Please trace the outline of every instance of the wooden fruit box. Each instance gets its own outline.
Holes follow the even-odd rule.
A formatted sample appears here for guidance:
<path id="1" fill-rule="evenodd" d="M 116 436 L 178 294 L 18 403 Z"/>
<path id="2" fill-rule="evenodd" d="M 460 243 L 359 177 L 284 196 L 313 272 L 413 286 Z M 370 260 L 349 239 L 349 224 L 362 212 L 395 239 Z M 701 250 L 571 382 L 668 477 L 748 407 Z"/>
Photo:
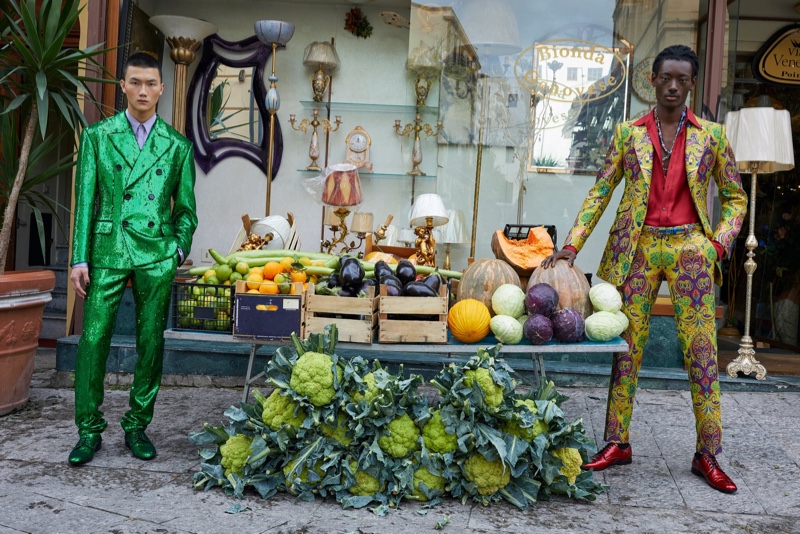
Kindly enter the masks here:
<path id="1" fill-rule="evenodd" d="M 366 298 L 355 298 L 316 294 L 314 285 L 309 283 L 307 292 L 306 305 L 306 334 L 321 333 L 326 325 L 336 323 L 338 332 L 338 340 L 344 342 L 363 343 L 370 344 L 374 342 L 377 336 L 378 322 L 378 299 L 375 295 L 375 288 L 370 288 Z"/>
<path id="2" fill-rule="evenodd" d="M 447 342 L 448 332 L 447 324 L 448 302 L 448 290 L 446 284 L 441 285 L 438 297 L 387 296 L 385 287 L 381 287 L 381 294 L 379 298 L 379 343 L 434 343 L 443 344 Z M 429 319 L 419 318 L 423 315 L 433 316 Z"/>

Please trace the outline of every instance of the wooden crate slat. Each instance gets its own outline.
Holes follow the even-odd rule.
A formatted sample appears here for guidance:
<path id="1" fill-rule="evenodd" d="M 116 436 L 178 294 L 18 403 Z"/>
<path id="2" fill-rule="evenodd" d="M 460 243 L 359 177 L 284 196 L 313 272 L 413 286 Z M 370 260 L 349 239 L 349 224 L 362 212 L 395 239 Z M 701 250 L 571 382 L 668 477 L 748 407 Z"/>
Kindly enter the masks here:
<path id="1" fill-rule="evenodd" d="M 410 342 L 447 343 L 447 324 L 439 321 L 413 321 L 389 320 L 387 321 L 381 321 L 379 329 L 379 341 L 383 343 L 390 342 L 408 343 Z"/>

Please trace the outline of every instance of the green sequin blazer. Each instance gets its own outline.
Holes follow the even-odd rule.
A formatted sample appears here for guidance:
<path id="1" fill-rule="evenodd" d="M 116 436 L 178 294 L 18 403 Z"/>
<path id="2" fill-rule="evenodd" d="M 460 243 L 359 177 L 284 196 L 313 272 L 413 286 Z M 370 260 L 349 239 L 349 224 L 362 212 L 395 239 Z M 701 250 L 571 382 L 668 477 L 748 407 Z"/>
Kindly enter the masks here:
<path id="1" fill-rule="evenodd" d="M 195 169 L 192 143 L 158 117 L 141 151 L 125 113 L 122 112 L 82 130 L 76 174 L 73 245 L 71 264 L 86 262 L 93 268 L 127 269 L 151 264 L 176 255 L 179 246 L 187 258 L 191 248 L 193 234 L 198 224 L 194 191 Z"/>

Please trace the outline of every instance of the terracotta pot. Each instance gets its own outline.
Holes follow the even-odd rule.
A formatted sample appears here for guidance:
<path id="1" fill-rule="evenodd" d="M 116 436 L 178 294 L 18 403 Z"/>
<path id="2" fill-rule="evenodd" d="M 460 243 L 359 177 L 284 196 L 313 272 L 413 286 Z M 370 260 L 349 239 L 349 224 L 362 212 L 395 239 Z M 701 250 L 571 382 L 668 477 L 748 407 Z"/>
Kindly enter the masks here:
<path id="1" fill-rule="evenodd" d="M 45 304 L 52 299 L 50 292 L 55 286 L 55 274 L 51 271 L 19 271 L 0 275 L 0 416 L 5 415 L 21 407 L 28 401 L 30 384 L 34 368 L 34 361 L 38 344 L 38 339 L 42 326 L 42 317 Z"/>

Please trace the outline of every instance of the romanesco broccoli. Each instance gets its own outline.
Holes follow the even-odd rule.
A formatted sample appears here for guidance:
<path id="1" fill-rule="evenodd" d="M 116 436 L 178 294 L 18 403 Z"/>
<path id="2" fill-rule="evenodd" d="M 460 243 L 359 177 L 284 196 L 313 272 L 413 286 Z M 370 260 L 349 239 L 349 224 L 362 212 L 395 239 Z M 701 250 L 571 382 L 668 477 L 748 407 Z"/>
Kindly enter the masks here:
<path id="1" fill-rule="evenodd" d="M 410 452 L 417 450 L 417 442 L 420 435 L 420 432 L 414 422 L 408 414 L 405 414 L 392 420 L 388 425 L 388 430 L 378 441 L 380 448 L 386 453 L 395 458 L 400 458 L 404 457 Z"/>
<path id="2" fill-rule="evenodd" d="M 531 427 L 521 427 L 517 421 L 506 421 L 501 425 L 501 429 L 505 432 L 521 438 L 527 441 L 532 441 L 538 435 L 548 430 L 548 425 L 542 419 L 537 419 Z M 525 406 L 534 414 L 539 413 L 534 400 L 530 399 L 523 400 L 517 400 L 515 405 L 521 408 Z"/>
<path id="3" fill-rule="evenodd" d="M 292 470 L 296 464 L 296 460 L 291 460 L 283 469 L 283 473 L 286 480 L 286 485 L 287 491 L 292 494 L 297 494 L 294 487 L 298 482 L 309 483 L 308 478 L 308 469 L 305 464 L 300 471 L 292 473 Z M 322 468 L 322 461 L 320 460 L 314 464 L 314 470 L 320 478 L 320 480 L 324 477 L 325 472 Z M 319 480 L 314 483 L 310 485 L 314 485 L 320 481 Z"/>
<path id="4" fill-rule="evenodd" d="M 371 496 L 380 491 L 380 482 L 374 477 L 363 471 L 357 471 L 357 462 L 353 461 L 349 464 L 355 475 L 355 485 L 349 488 L 348 491 L 352 494 L 358 496 Z"/>
<path id="5" fill-rule="evenodd" d="M 480 453 L 474 453 L 465 460 L 464 465 L 464 473 L 467 480 L 476 484 L 479 495 L 489 496 L 495 493 L 507 485 L 510 481 L 510 468 L 504 464 L 502 460 L 498 459 L 490 462 Z"/>
<path id="6" fill-rule="evenodd" d="M 279 390 L 275 389 L 267 399 L 257 390 L 253 390 L 253 396 L 262 404 L 262 421 L 273 430 L 278 431 L 284 424 L 295 430 L 299 429 L 306 417 L 306 412 L 302 407 L 298 408 L 298 406 L 290 397 L 281 395 Z"/>
<path id="7" fill-rule="evenodd" d="M 316 406 L 323 406 L 330 403 L 335 393 L 333 369 L 333 362 L 332 357 L 326 354 L 308 351 L 299 357 L 292 370 L 290 381 L 290 387 L 300 395 L 308 397 L 309 401 Z M 337 365 L 337 373 L 338 383 L 341 383 L 343 371 Z"/>
<path id="8" fill-rule="evenodd" d="M 558 471 L 567 478 L 570 484 L 574 484 L 577 477 L 581 472 L 581 468 L 583 460 L 579 450 L 575 448 L 557 448 L 550 450 L 551 454 L 562 461 L 563 467 Z"/>
<path id="9" fill-rule="evenodd" d="M 380 391 L 376 386 L 376 380 L 373 373 L 369 371 L 363 378 L 363 382 L 367 385 L 367 389 L 364 392 L 356 391 L 351 394 L 351 399 L 355 402 L 365 401 L 369 404 L 376 398 Z"/>
<path id="10" fill-rule="evenodd" d="M 474 387 L 475 383 L 480 387 L 484 394 L 486 404 L 491 407 L 497 407 L 503 402 L 503 388 L 495 383 L 489 370 L 485 368 L 480 367 L 473 370 L 465 370 L 464 384 L 468 387 Z"/>
<path id="11" fill-rule="evenodd" d="M 225 468 L 225 476 L 235 473 L 241 476 L 245 464 L 250 452 L 250 447 L 252 442 L 252 438 L 243 434 L 236 434 L 228 438 L 225 443 L 220 446 L 220 451 L 222 455 L 221 465 Z"/>
<path id="12" fill-rule="evenodd" d="M 347 427 L 347 418 L 343 412 L 339 411 L 337 415 L 337 421 L 336 419 L 335 427 L 326 423 L 322 423 L 320 427 L 321 433 L 326 437 L 336 441 L 345 447 L 348 447 L 353 440 L 353 438 L 346 435 Z"/>
<path id="13" fill-rule="evenodd" d="M 426 501 L 428 500 L 424 493 L 419 488 L 420 483 L 424 483 L 430 490 L 439 491 L 444 491 L 446 482 L 446 478 L 431 473 L 427 468 L 423 467 L 418 469 L 414 472 L 413 487 L 412 497 L 422 501 Z"/>
<path id="14" fill-rule="evenodd" d="M 440 411 L 436 410 L 432 418 L 427 422 L 422 431 L 423 440 L 426 448 L 432 452 L 444 454 L 455 451 L 458 445 L 458 439 L 456 435 L 447 433 L 443 423 Z"/>

